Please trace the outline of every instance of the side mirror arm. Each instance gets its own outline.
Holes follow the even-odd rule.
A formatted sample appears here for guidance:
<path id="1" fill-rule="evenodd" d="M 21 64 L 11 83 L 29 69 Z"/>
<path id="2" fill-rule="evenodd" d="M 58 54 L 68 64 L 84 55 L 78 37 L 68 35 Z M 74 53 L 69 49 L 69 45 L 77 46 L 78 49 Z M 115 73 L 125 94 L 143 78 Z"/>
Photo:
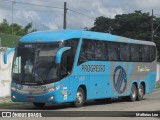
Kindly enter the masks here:
<path id="1" fill-rule="evenodd" d="M 56 63 L 60 64 L 59 63 L 61 62 L 61 58 L 64 51 L 71 49 L 71 47 L 65 47 L 60 49 L 59 49 L 56 55 Z"/>
<path id="2" fill-rule="evenodd" d="M 12 52 L 15 51 L 15 48 L 12 48 L 6 51 L 5 52 L 3 56 L 4 62 L 4 64 L 7 64 L 8 59 L 8 55 Z"/>

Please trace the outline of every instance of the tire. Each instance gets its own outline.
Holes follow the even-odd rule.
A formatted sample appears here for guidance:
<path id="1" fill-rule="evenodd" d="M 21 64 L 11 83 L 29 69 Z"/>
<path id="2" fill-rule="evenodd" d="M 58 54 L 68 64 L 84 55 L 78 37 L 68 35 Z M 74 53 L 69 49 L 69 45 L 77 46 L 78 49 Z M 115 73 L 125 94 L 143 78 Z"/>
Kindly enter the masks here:
<path id="1" fill-rule="evenodd" d="M 139 101 L 143 100 L 144 92 L 144 86 L 141 84 L 138 90 L 137 100 Z"/>
<path id="2" fill-rule="evenodd" d="M 80 107 L 83 106 L 83 105 L 85 101 L 85 93 L 83 89 L 84 88 L 79 87 L 76 94 L 76 99 L 74 103 L 73 101 L 73 105 L 76 107 Z"/>
<path id="3" fill-rule="evenodd" d="M 38 108 L 43 108 L 45 105 L 45 103 L 35 103 L 34 101 L 33 105 Z"/>
<path id="4" fill-rule="evenodd" d="M 131 90 L 130 97 L 129 95 L 129 100 L 133 102 L 136 100 L 137 96 L 137 86 L 136 88 L 135 84 L 133 84 Z"/>

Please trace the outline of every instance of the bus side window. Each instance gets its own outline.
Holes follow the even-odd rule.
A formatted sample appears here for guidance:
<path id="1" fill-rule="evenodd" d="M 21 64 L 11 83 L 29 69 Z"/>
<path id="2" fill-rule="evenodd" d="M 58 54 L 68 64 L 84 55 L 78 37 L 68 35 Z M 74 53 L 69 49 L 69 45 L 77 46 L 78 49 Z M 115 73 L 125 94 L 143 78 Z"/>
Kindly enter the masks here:
<path id="1" fill-rule="evenodd" d="M 131 61 L 135 62 L 139 62 L 140 60 L 140 49 L 139 45 L 133 44 L 131 44 Z"/>
<path id="2" fill-rule="evenodd" d="M 141 48 L 142 52 L 141 50 L 142 57 L 141 55 L 142 59 L 142 62 L 149 62 L 150 60 L 150 56 L 149 57 L 148 52 L 150 54 L 150 47 L 146 45 L 142 45 Z"/>
<path id="3" fill-rule="evenodd" d="M 91 60 L 89 61 L 93 61 L 95 57 L 95 52 L 94 54 L 95 48 L 95 46 L 93 41 L 91 40 L 86 40 L 84 39 L 82 43 L 82 44 L 81 48 L 80 53 L 78 64 L 82 64 L 81 63 Z"/>
<path id="4" fill-rule="evenodd" d="M 109 60 L 114 61 L 119 61 L 119 43 L 109 42 L 107 43 L 108 47 L 108 52 Z"/>
<path id="5" fill-rule="evenodd" d="M 95 42 L 95 60 L 102 61 L 107 60 L 107 51 L 106 46 L 104 41 L 97 41 L 99 40 L 93 42 Z"/>
<path id="6" fill-rule="evenodd" d="M 130 45 L 126 43 L 120 43 L 120 60 L 123 61 L 129 61 L 130 57 Z"/>
<path id="7" fill-rule="evenodd" d="M 156 47 L 154 46 L 150 46 L 150 61 L 154 61 L 156 58 Z"/>

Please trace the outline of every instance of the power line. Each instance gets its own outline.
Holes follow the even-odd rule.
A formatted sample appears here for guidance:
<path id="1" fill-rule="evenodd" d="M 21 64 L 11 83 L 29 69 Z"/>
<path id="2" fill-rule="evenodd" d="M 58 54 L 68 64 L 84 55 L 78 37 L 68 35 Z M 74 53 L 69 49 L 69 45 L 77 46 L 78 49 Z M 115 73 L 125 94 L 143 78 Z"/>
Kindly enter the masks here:
<path id="1" fill-rule="evenodd" d="M 14 2 L 20 4 L 25 4 L 37 6 L 42 7 L 52 8 L 61 9 L 65 9 L 63 8 L 53 6 L 43 5 L 38 4 L 28 3 L 16 1 Z M 13 1 L 7 0 L 0 0 L 3 1 L 7 2 L 11 2 Z"/>
<path id="2" fill-rule="evenodd" d="M 38 4 L 28 3 L 16 1 L 14 2 L 20 4 L 25 4 L 37 6 L 42 7 L 52 8 L 61 9 L 65 9 L 63 8 L 53 6 L 43 5 Z M 90 16 L 81 12 L 76 11 L 71 9 L 66 9 L 72 12 L 74 12 L 78 14 L 83 15 L 87 17 L 94 18 L 92 19 L 96 19 L 96 17 Z M 3 1 L 8 2 L 12 2 L 14 1 L 8 0 L 0 0 Z"/>
<path id="3" fill-rule="evenodd" d="M 15 11 L 23 11 L 21 12 L 26 11 L 31 11 L 44 12 L 64 12 L 62 11 L 48 11 L 36 10 L 23 10 L 17 9 L 13 9 Z M 11 11 L 12 9 L 0 9 L 0 11 Z"/>
<path id="4" fill-rule="evenodd" d="M 71 13 L 71 12 L 67 15 L 76 17 L 76 20 L 78 16 L 79 18 L 79 15 L 75 13 Z M 89 22 L 91 21 L 89 19 L 85 19 Z"/>
<path id="5" fill-rule="evenodd" d="M 160 15 L 158 14 L 153 14 L 156 16 L 160 17 Z"/>
<path id="6" fill-rule="evenodd" d="M 87 17 L 89 17 L 93 19 L 97 19 L 96 18 L 85 14 L 80 12 L 74 11 L 76 10 L 68 9 L 69 11 L 77 13 L 81 15 L 83 15 Z"/>

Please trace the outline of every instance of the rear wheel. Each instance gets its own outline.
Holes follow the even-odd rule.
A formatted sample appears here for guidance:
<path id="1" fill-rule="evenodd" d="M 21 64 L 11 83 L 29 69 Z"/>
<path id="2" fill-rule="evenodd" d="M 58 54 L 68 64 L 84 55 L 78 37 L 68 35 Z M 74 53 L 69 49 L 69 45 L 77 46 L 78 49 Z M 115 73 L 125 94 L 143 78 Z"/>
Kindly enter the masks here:
<path id="1" fill-rule="evenodd" d="M 35 103 L 34 101 L 33 105 L 38 108 L 43 108 L 45 104 L 46 103 Z"/>
<path id="2" fill-rule="evenodd" d="M 136 100 L 137 96 L 137 88 L 135 84 L 133 84 L 131 90 L 130 96 L 129 97 L 131 102 L 132 100 L 132 102 Z"/>
<path id="3" fill-rule="evenodd" d="M 81 88 L 78 88 L 76 95 L 76 99 L 74 103 L 73 103 L 75 107 L 79 107 L 83 106 L 83 105 L 85 101 L 85 93 L 83 89 L 84 88 L 79 87 Z"/>
<path id="4" fill-rule="evenodd" d="M 141 84 L 138 90 L 137 100 L 140 101 L 143 99 L 144 93 L 144 86 Z"/>

